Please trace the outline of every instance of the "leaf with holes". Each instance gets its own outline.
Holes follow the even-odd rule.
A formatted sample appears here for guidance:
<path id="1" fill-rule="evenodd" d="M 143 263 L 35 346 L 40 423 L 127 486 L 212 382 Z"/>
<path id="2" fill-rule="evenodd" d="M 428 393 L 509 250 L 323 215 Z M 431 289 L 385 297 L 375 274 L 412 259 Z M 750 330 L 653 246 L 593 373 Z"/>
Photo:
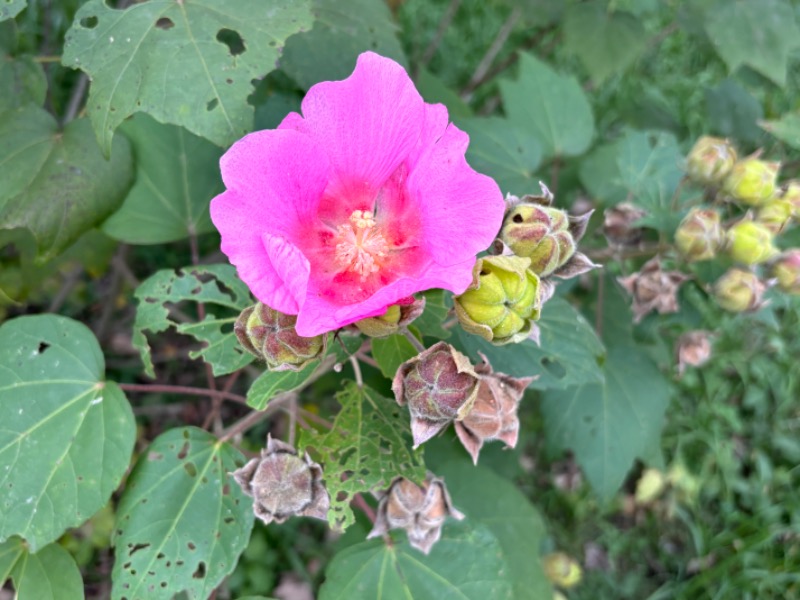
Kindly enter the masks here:
<path id="1" fill-rule="evenodd" d="M 395 60 L 401 64 L 406 64 L 402 47 L 396 35 L 397 29 L 386 3 L 381 0 L 349 0 L 345 4 L 339 0 L 314 0 L 315 23 L 313 29 L 288 39 L 280 59 L 280 68 L 305 89 L 321 81 L 345 79 L 352 72 L 359 54 L 366 51 L 372 51 Z"/>
<path id="2" fill-rule="evenodd" d="M 220 264 L 185 268 L 179 271 L 167 270 L 159 271 L 140 284 L 135 293 L 139 303 L 136 314 L 132 342 L 139 350 L 147 375 L 155 377 L 150 347 L 144 332 L 159 333 L 173 326 L 177 332 L 191 336 L 205 344 L 204 348 L 190 352 L 190 358 L 201 358 L 212 366 L 214 374 L 218 376 L 235 371 L 251 363 L 254 357 L 241 348 L 233 331 L 233 326 L 240 312 L 254 303 L 247 287 L 237 276 L 234 266 Z M 182 322 L 172 315 L 166 303 L 177 303 L 183 301 L 216 305 L 229 316 L 217 317 L 207 306 L 205 319 L 197 322 L 187 321 Z"/>
<path id="3" fill-rule="evenodd" d="M 338 529 L 345 529 L 354 522 L 354 515 L 349 505 L 355 494 L 385 488 L 397 476 L 401 475 L 414 480 L 423 481 L 426 473 L 421 450 L 412 451 L 409 417 L 406 409 L 400 408 L 394 400 L 383 397 L 369 387 L 360 388 L 351 381 L 336 397 L 342 408 L 335 418 L 332 429 L 326 432 L 302 431 L 299 447 L 311 447 L 316 450 L 323 465 L 325 483 L 331 498 L 330 525 Z"/>
<path id="4" fill-rule="evenodd" d="M 396 334 L 383 338 L 376 338 L 371 341 L 372 351 L 372 356 L 378 364 L 381 371 L 384 376 L 390 379 L 394 377 L 400 365 L 418 354 L 417 350 L 405 336 L 400 334 Z"/>
<path id="5" fill-rule="evenodd" d="M 238 450 L 200 429 L 187 427 L 167 431 L 154 440 L 138 461 L 128 480 L 117 510 L 112 599 L 145 600 L 170 599 L 183 590 L 192 598 L 206 598 L 234 568 L 249 539 L 254 519 L 251 501 L 228 474 L 244 464 L 245 459 Z"/>
<path id="6" fill-rule="evenodd" d="M 133 181 L 133 163 L 128 141 L 121 135 L 115 142 L 110 161 L 104 159 L 93 137 L 89 122 L 85 119 L 74 119 L 60 132 L 54 117 L 43 109 L 30 104 L 23 108 L 0 113 L 0 198 L 0 229 L 25 228 L 34 236 L 41 261 L 52 259 L 74 242 L 85 232 L 101 222 L 119 206 Z"/>
<path id="7" fill-rule="evenodd" d="M 47 545 L 33 555 L 21 539 L 14 537 L 0 544 L 0 588 L 10 578 L 16 592 L 15 598 L 19 600 L 84 600 L 84 587 L 80 571 L 73 557 L 60 545 L 55 543 Z"/>
<path id="8" fill-rule="evenodd" d="M 131 140 L 136 158 L 136 182 L 118 211 L 103 223 L 103 232 L 118 240 L 135 244 L 151 244 L 169 242 L 214 230 L 209 214 L 209 202 L 223 188 L 218 165 L 222 151 L 206 140 L 190 133 L 181 127 L 161 124 L 145 114 L 137 114 L 119 128 Z"/>
<path id="9" fill-rule="evenodd" d="M 477 336 L 468 333 L 459 327 L 455 329 L 453 345 L 470 356 L 474 363 L 481 360 L 479 352 L 486 355 L 496 370 L 516 377 L 539 376 L 528 386 L 533 389 L 561 389 L 579 384 L 600 383 L 604 380 L 600 364 L 604 354 L 604 347 L 591 326 L 566 300 L 555 296 L 545 304 L 539 323 L 541 346 L 531 340 L 503 346 L 495 346 Z"/>
<path id="10" fill-rule="evenodd" d="M 586 68 L 595 83 L 602 83 L 608 76 L 626 69 L 646 47 L 647 33 L 641 21 L 628 12 L 609 10 L 606 2 L 595 0 L 570 6 L 564 20 L 564 44 L 567 50 L 577 55 Z"/>
<path id="11" fill-rule="evenodd" d="M 299 371 L 274 371 L 268 370 L 262 373 L 251 385 L 247 393 L 247 404 L 257 410 L 264 410 L 272 399 L 280 393 L 291 391 L 301 386 L 320 366 L 320 361 L 314 361 Z"/>
<path id="12" fill-rule="evenodd" d="M 749 0 L 732 0 L 716 4 L 714 10 L 709 11 L 705 21 L 705 28 L 709 38 L 731 73 L 743 65 L 747 65 L 771 80 L 780 86 L 785 86 L 787 67 L 792 51 L 800 47 L 800 29 L 797 24 L 794 8 L 785 0 L 760 0 L 756 3 Z"/>
<path id="13" fill-rule="evenodd" d="M 68 528 L 77 527 L 103 507 L 119 484 L 129 464 L 135 438 L 134 417 L 128 401 L 115 383 L 104 381 L 104 360 L 96 338 L 86 326 L 67 318 L 53 315 L 21 316 L 0 326 L 0 491 L 0 542 L 15 534 L 23 537 L 33 552 L 60 537 Z"/>
<path id="14" fill-rule="evenodd" d="M 796 150 L 800 150 L 800 112 L 784 114 L 779 120 L 760 121 L 759 125 L 773 136 L 787 144 Z"/>
<path id="15" fill-rule="evenodd" d="M 253 83 L 272 71 L 287 37 L 312 26 L 308 0 L 264 0 L 255 4 L 249 0 L 228 0 L 223 3 L 213 0 L 151 0 L 121 9 L 110 8 L 104 0 L 91 0 L 80 7 L 66 36 L 62 61 L 66 67 L 82 69 L 93 79 L 86 108 L 103 151 L 109 152 L 114 131 L 128 117 L 137 112 L 146 112 L 160 122 L 178 125 L 221 146 L 227 146 L 253 128 L 253 107 L 246 102 L 253 89 Z"/>
<path id="16" fill-rule="evenodd" d="M 0 4 L 0 22 L 13 18 L 23 10 L 27 5 L 27 0 L 3 0 Z"/>
<path id="17" fill-rule="evenodd" d="M 19 108 L 29 103 L 41 106 L 44 102 L 47 89 L 47 81 L 42 66 L 29 56 L 20 56 L 15 58 L 4 56 L 0 50 L 0 113 L 4 111 Z"/>
<path id="18" fill-rule="evenodd" d="M 395 535 L 395 542 L 390 545 L 379 539 L 356 544 L 335 555 L 326 570 L 326 579 L 320 590 L 319 600 L 349 600 L 357 598 L 379 598 L 387 600 L 428 600 L 432 598 L 456 598 L 464 600 L 510 600 L 515 597 L 507 575 L 503 552 L 497 539 L 486 525 L 467 522 L 450 522 L 445 523 L 441 538 L 427 556 L 410 547 L 403 534 Z"/>
<path id="19" fill-rule="evenodd" d="M 536 169 L 539 165 L 542 157 L 542 148 L 537 139 L 514 124 L 507 119 L 498 117 L 464 119 L 457 123 L 470 135 L 470 143 L 467 152 L 467 158 L 471 166 L 480 172 L 490 176 L 496 180 L 502 192 L 523 195 L 537 189 Z"/>
<path id="20" fill-rule="evenodd" d="M 551 67 L 529 54 L 521 52 L 519 74 L 517 81 L 501 81 L 500 86 L 503 105 L 510 122 L 524 134 L 533 136 L 540 142 L 545 156 L 578 156 L 587 150 L 595 132 L 594 121 L 589 102 L 575 77 L 557 73 Z"/>

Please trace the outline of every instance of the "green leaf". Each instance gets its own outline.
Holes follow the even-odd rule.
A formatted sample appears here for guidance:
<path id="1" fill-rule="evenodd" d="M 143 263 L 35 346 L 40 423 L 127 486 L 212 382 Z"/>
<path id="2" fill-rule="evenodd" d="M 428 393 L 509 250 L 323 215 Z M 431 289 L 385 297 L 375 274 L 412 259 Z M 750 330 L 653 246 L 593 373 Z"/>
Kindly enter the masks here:
<path id="1" fill-rule="evenodd" d="M 402 48 L 396 36 L 397 28 L 393 21 L 388 6 L 381 0 L 350 0 L 344 4 L 339 0 L 313 0 L 313 12 L 316 18 L 313 29 L 293 37 L 287 41 L 280 59 L 280 68 L 306 90 L 319 81 L 341 80 L 347 77 L 354 69 L 358 55 L 366 51 L 372 51 L 395 60 L 405 66 L 406 62 Z"/>
<path id="2" fill-rule="evenodd" d="M 601 83 L 610 75 L 624 70 L 631 65 L 646 46 L 647 34 L 641 22 L 630 13 L 609 10 L 605 0 L 591 0 L 591 1 L 573 5 L 568 9 L 564 21 L 564 42 L 567 50 L 577 55 L 586 68 L 595 83 Z"/>
<path id="3" fill-rule="evenodd" d="M 467 159 L 472 167 L 496 180 L 502 192 L 523 195 L 537 188 L 537 179 L 534 172 L 542 160 L 542 145 L 528 132 L 521 130 L 518 126 L 507 119 L 498 117 L 464 119 L 457 124 L 470 135 L 470 143 L 467 152 Z"/>
<path id="4" fill-rule="evenodd" d="M 684 174 L 682 168 L 683 156 L 673 135 L 662 132 L 642 132 L 627 130 L 620 139 L 596 149 L 580 165 L 580 180 L 596 200 L 607 206 L 626 201 L 631 202 L 647 210 L 649 215 L 641 222 L 657 229 L 668 231 L 675 228 L 681 217 L 673 205 L 673 197 Z"/>
<path id="5" fill-rule="evenodd" d="M 47 545 L 33 555 L 21 539 L 14 537 L 0 544 L 0 587 L 10 578 L 16 591 L 15 600 L 84 600 L 84 587 L 80 571 L 72 556 L 61 546 L 55 543 Z"/>
<path id="6" fill-rule="evenodd" d="M 22 56 L 14 58 L 0 54 L 0 114 L 4 111 L 22 107 L 29 103 L 41 106 L 44 102 L 47 89 L 47 81 L 42 67 L 29 56 Z"/>
<path id="7" fill-rule="evenodd" d="M 120 205 L 133 180 L 133 163 L 128 141 L 121 137 L 116 141 L 109 162 L 104 159 L 93 138 L 88 120 L 77 119 L 70 122 L 62 132 L 53 117 L 43 109 L 28 104 L 25 108 L 0 113 L 0 182 L 0 229 L 26 228 L 34 235 L 42 262 L 51 259 L 77 240 L 80 235 L 101 222 Z"/>
<path id="8" fill-rule="evenodd" d="M 759 121 L 759 125 L 773 136 L 795 149 L 800 150 L 800 112 L 786 113 L 778 120 Z"/>
<path id="9" fill-rule="evenodd" d="M 594 121 L 589 102 L 578 81 L 572 76 L 559 74 L 530 54 L 520 53 L 519 78 L 515 81 L 500 81 L 500 87 L 504 107 L 509 120 L 514 127 L 520 128 L 523 135 L 532 135 L 540 142 L 545 156 L 577 156 L 586 151 L 594 135 Z"/>
<path id="10" fill-rule="evenodd" d="M 757 121 L 763 117 L 763 112 L 760 102 L 734 80 L 726 79 L 716 87 L 706 90 L 706 113 L 711 132 L 720 136 L 732 138 L 743 141 L 756 143 L 764 136 L 763 132 L 757 125 Z"/>
<path id="11" fill-rule="evenodd" d="M 495 370 L 519 377 L 539 375 L 528 387 L 535 389 L 561 389 L 580 384 L 599 383 L 603 381 L 603 373 L 599 365 L 603 354 L 603 346 L 591 326 L 565 299 L 554 297 L 546 303 L 542 311 L 542 317 L 538 323 L 541 330 L 539 347 L 532 339 L 521 343 L 502 346 L 495 346 L 479 337 L 468 333 L 459 327 L 455 327 L 456 337 L 451 343 L 471 357 L 474 363 L 480 361 L 479 351 L 487 356 Z"/>
<path id="12" fill-rule="evenodd" d="M 112 574 L 112 599 L 170 600 L 177 592 L 185 591 L 193 598 L 206 598 L 234 568 L 249 539 L 253 523 L 252 499 L 245 495 L 228 474 L 246 462 L 240 452 L 228 444 L 220 442 L 210 434 L 197 428 L 187 427 L 167 431 L 156 439 L 141 456 L 131 474 L 117 510 L 117 528 L 114 540 L 116 558 Z"/>
<path id="13" fill-rule="evenodd" d="M 161 124 L 145 114 L 137 114 L 119 128 L 131 140 L 136 158 L 136 182 L 118 211 L 103 223 L 103 232 L 118 240 L 135 244 L 152 244 L 169 242 L 214 230 L 209 214 L 210 200 L 223 189 L 218 166 L 222 151 L 206 140 L 190 133 L 181 127 Z"/>
<path id="14" fill-rule="evenodd" d="M 254 5 L 250 0 L 228 0 L 223 3 L 212 0 L 151 0 L 120 10 L 109 7 L 104 0 L 91 0 L 81 6 L 66 37 L 62 61 L 66 67 L 83 69 L 92 79 L 87 108 L 96 135 L 104 152 L 109 152 L 114 131 L 128 117 L 137 112 L 146 112 L 160 122 L 178 125 L 221 146 L 227 146 L 253 128 L 253 107 L 246 102 L 254 82 L 273 70 L 286 38 L 312 24 L 308 0 L 264 0 Z"/>
<path id="15" fill-rule="evenodd" d="M 444 321 L 449 313 L 449 308 L 445 302 L 445 295 L 443 290 L 432 290 L 424 292 L 426 302 L 424 312 L 413 323 L 424 335 L 434 337 L 440 340 L 446 339 L 451 336 L 451 332 L 442 326 Z"/>
<path id="16" fill-rule="evenodd" d="M 4 0 L 2 4 L 0 4 L 0 22 L 13 18 L 23 10 L 27 5 L 27 0 Z"/>
<path id="17" fill-rule="evenodd" d="M 800 29 L 797 24 L 795 14 L 790 4 L 784 0 L 760 0 L 756 2 L 749 0 L 730 0 L 715 5 L 713 10 L 709 11 L 706 18 L 705 29 L 717 52 L 727 65 L 730 73 L 743 65 L 747 65 L 782 87 L 785 85 L 787 65 L 792 51 L 800 46 Z"/>
<path id="18" fill-rule="evenodd" d="M 128 467 L 135 439 L 135 424 L 131 407 L 116 383 L 103 381 L 104 360 L 96 339 L 89 329 L 76 321 L 55 315 L 20 316 L 0 326 L 0 465 L 4 465 L 0 481 L 0 541 L 17 534 L 23 537 L 33 552 L 58 538 L 69 528 L 80 525 L 106 504 Z"/>
<path id="19" fill-rule="evenodd" d="M 400 365 L 419 353 L 405 336 L 400 334 L 395 334 L 384 338 L 376 338 L 371 341 L 372 351 L 372 356 L 378 364 L 383 375 L 389 379 L 393 379 Z"/>
<path id="20" fill-rule="evenodd" d="M 257 410 L 264 410 L 272 399 L 280 393 L 291 391 L 301 386 L 316 370 L 320 365 L 320 361 L 314 361 L 299 371 L 274 371 L 266 370 L 252 384 L 247 393 L 247 404 Z"/>
<path id="21" fill-rule="evenodd" d="M 512 483 L 485 467 L 475 466 L 468 460 L 458 460 L 430 466 L 438 475 L 444 477 L 454 505 L 467 516 L 467 523 L 485 525 L 497 539 L 500 544 L 506 566 L 503 570 L 505 577 L 514 587 L 514 598 L 551 598 L 552 589 L 539 560 L 540 546 L 546 535 L 545 526 L 539 513 L 526 497 Z"/>
<path id="22" fill-rule="evenodd" d="M 550 390 L 544 394 L 541 404 L 548 446 L 552 452 L 560 452 L 566 449 L 572 449 L 587 479 L 603 500 L 610 500 L 622 484 L 634 460 L 646 454 L 659 438 L 670 397 L 670 388 L 668 382 L 647 355 L 631 339 L 626 342 L 610 344 L 604 370 L 605 384 L 586 384 L 563 390 Z"/>
<path id="23" fill-rule="evenodd" d="M 486 526 L 467 523 L 448 522 L 443 529 L 442 536 L 427 556 L 409 546 L 405 538 L 387 546 L 383 540 L 373 540 L 354 545 L 335 555 L 326 570 L 326 580 L 320 590 L 319 600 L 362 600 L 378 598 L 385 600 L 430 600 L 434 598 L 450 598 L 462 600 L 501 600 L 514 598 L 513 591 L 505 573 L 502 548 Z"/>
<path id="24" fill-rule="evenodd" d="M 385 398 L 370 388 L 360 388 L 353 383 L 349 383 L 336 397 L 342 408 L 337 415 L 330 432 L 302 431 L 299 447 L 313 447 L 319 454 L 324 470 L 325 483 L 331 498 L 330 525 L 338 529 L 347 529 L 354 521 L 354 515 L 349 505 L 355 494 L 386 488 L 396 476 L 401 475 L 413 480 L 423 481 L 426 473 L 421 450 L 413 451 L 411 447 L 410 421 L 407 410 L 398 406 L 394 399 Z"/>
<path id="25" fill-rule="evenodd" d="M 415 80 L 415 84 L 420 94 L 427 103 L 440 103 L 446 106 L 449 116 L 451 120 L 471 117 L 474 113 L 467 103 L 463 101 L 456 91 L 449 87 L 438 77 L 425 68 L 420 68 Z"/>
<path id="26" fill-rule="evenodd" d="M 191 358 L 201 358 L 212 366 L 214 374 L 218 376 L 238 370 L 253 361 L 254 357 L 240 346 L 232 328 L 240 312 L 254 303 L 247 287 L 237 276 L 234 266 L 218 264 L 184 268 L 178 271 L 160 270 L 139 285 L 134 295 L 139 301 L 134 326 L 132 341 L 134 346 L 139 349 L 146 373 L 151 377 L 156 377 L 145 332 L 158 333 L 173 327 L 179 332 L 193 337 L 206 345 L 201 349 L 190 353 Z M 175 302 L 187 301 L 206 303 L 206 318 L 198 322 L 180 322 L 171 316 L 166 304 Z M 209 309 L 208 303 L 223 308 L 230 316 L 218 317 Z"/>

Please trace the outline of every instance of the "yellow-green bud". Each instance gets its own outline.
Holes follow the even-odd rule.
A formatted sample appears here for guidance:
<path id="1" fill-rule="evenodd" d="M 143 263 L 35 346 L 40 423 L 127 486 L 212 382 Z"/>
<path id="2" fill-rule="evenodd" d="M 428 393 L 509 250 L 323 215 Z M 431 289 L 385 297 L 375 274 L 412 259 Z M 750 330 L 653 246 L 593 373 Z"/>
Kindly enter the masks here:
<path id="1" fill-rule="evenodd" d="M 418 299 L 408 297 L 387 308 L 385 313 L 379 316 L 366 318 L 354 323 L 358 330 L 370 337 L 385 337 L 397 333 L 403 327 L 407 325 L 421 315 L 425 307 L 425 297 Z"/>
<path id="2" fill-rule="evenodd" d="M 700 137 L 687 157 L 686 168 L 688 176 L 697 183 L 709 185 L 719 185 L 730 172 L 736 162 L 737 156 L 736 150 L 727 140 L 708 136 Z"/>
<path id="3" fill-rule="evenodd" d="M 772 268 L 772 274 L 777 280 L 778 286 L 783 291 L 793 295 L 800 295 L 800 249 L 793 249 L 784 253 L 774 264 Z"/>
<path id="4" fill-rule="evenodd" d="M 565 211 L 547 206 L 531 203 L 524 203 L 516 206 L 507 214 L 500 237 L 516 255 L 532 259 L 530 269 L 539 276 L 544 277 L 554 272 L 572 257 L 576 249 L 576 243 L 569 229 L 570 221 Z"/>
<path id="5" fill-rule="evenodd" d="M 800 180 L 790 180 L 785 184 L 783 192 L 780 197 L 783 200 L 789 203 L 792 208 L 792 217 L 797 220 L 800 220 Z"/>
<path id="6" fill-rule="evenodd" d="M 455 310 L 461 324 L 464 329 L 496 344 L 501 344 L 523 340 L 529 335 L 533 321 L 537 321 L 540 315 L 541 301 L 538 276 L 529 270 L 530 259 L 516 256 L 492 256 L 479 259 L 473 271 L 473 283 L 464 293 L 454 299 Z"/>
<path id="7" fill-rule="evenodd" d="M 664 489 L 666 482 L 665 475 L 656 469 L 648 468 L 643 472 L 641 477 L 637 483 L 635 493 L 635 499 L 638 504 L 648 504 L 657 499 Z"/>
<path id="8" fill-rule="evenodd" d="M 582 578 L 582 570 L 580 565 L 576 561 L 566 554 L 562 552 L 556 552 L 544 556 L 542 561 L 544 570 L 547 577 L 553 584 L 564 589 L 572 588 L 580 582 Z"/>
<path id="9" fill-rule="evenodd" d="M 754 310 L 762 306 L 762 297 L 766 287 L 754 273 L 733 267 L 725 273 L 714 285 L 714 296 L 718 304 L 727 311 L 737 313 Z"/>
<path id="10" fill-rule="evenodd" d="M 773 234 L 771 230 L 761 223 L 749 220 L 743 220 L 732 226 L 727 233 L 727 253 L 735 260 L 746 265 L 759 264 L 768 260 L 776 255 L 778 251 L 773 244 Z"/>
<path id="11" fill-rule="evenodd" d="M 775 194 L 777 178 L 781 163 L 763 161 L 756 158 L 747 158 L 736 163 L 730 173 L 725 180 L 723 185 L 725 192 L 736 200 L 752 206 L 758 206 L 767 202 Z"/>
<path id="12" fill-rule="evenodd" d="M 707 209 L 693 208 L 682 221 L 675 233 L 675 243 L 681 254 L 690 262 L 707 260 L 715 257 L 724 240 L 724 233 L 721 226 L 719 213 L 713 209 Z"/>
<path id="13" fill-rule="evenodd" d="M 269 369 L 277 371 L 288 370 L 299 371 L 311 361 L 324 354 L 326 347 L 326 335 L 321 335 L 310 338 L 299 336 L 295 329 L 297 316 L 283 314 L 259 302 L 255 305 L 246 309 L 242 312 L 234 325 L 234 332 L 244 348 L 266 362 Z"/>

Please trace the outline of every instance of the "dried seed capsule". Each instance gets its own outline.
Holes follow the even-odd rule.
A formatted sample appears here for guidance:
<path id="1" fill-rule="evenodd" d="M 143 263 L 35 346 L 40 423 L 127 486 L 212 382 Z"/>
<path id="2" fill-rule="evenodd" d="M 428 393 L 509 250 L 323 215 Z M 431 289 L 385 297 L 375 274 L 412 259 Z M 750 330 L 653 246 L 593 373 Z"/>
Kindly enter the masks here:
<path id="1" fill-rule="evenodd" d="M 254 514 L 267 524 L 273 521 L 281 523 L 292 516 L 308 516 L 325 520 L 330 506 L 330 498 L 322 480 L 322 468 L 312 461 L 307 453 L 301 459 L 293 447 L 269 436 L 266 449 L 262 449 L 260 458 L 253 459 L 232 474 L 245 493 L 254 498 Z"/>
<path id="2" fill-rule="evenodd" d="M 427 554 L 440 537 L 443 524 L 448 516 L 460 520 L 465 516 L 454 508 L 443 480 L 429 473 L 425 481 L 420 486 L 408 479 L 399 477 L 394 480 L 387 491 L 382 494 L 377 511 L 375 524 L 367 539 L 386 534 L 390 529 L 405 529 L 411 546 Z"/>
<path id="3" fill-rule="evenodd" d="M 746 265 L 760 264 L 774 257 L 778 252 L 773 243 L 773 233 L 763 224 L 749 220 L 743 220 L 733 225 L 726 234 L 726 252 L 735 260 Z"/>
<path id="4" fill-rule="evenodd" d="M 724 182 L 723 186 L 726 193 L 736 200 L 752 206 L 758 206 L 767 202 L 775 194 L 777 177 L 780 169 L 780 163 L 763 161 L 751 156 L 736 163 Z"/>
<path id="5" fill-rule="evenodd" d="M 683 373 L 687 365 L 697 367 L 706 364 L 712 355 L 711 334 L 707 331 L 698 330 L 684 333 L 678 340 L 676 350 L 679 374 Z"/>
<path id="6" fill-rule="evenodd" d="M 630 203 L 624 202 L 605 210 L 604 215 L 603 233 L 610 245 L 624 247 L 635 246 L 641 242 L 644 232 L 643 227 L 635 226 L 637 222 L 647 215 L 646 211 Z"/>
<path id="7" fill-rule="evenodd" d="M 677 293 L 681 285 L 688 277 L 679 271 L 663 271 L 659 259 L 655 257 L 646 263 L 640 271 L 625 278 L 618 278 L 619 282 L 633 298 L 633 304 L 634 322 L 638 322 L 648 313 L 653 310 L 661 314 L 672 313 L 679 311 L 677 299 Z"/>
<path id="8" fill-rule="evenodd" d="M 731 268 L 714 284 L 714 296 L 718 304 L 725 310 L 736 313 L 755 310 L 764 305 L 762 299 L 766 287 L 759 279 L 757 275 L 751 272 L 736 268 Z"/>
<path id="9" fill-rule="evenodd" d="M 724 242 L 724 233 L 720 221 L 720 214 L 715 209 L 707 209 L 693 208 L 682 221 L 675 233 L 675 242 L 679 251 L 688 261 L 692 262 L 713 259 Z"/>

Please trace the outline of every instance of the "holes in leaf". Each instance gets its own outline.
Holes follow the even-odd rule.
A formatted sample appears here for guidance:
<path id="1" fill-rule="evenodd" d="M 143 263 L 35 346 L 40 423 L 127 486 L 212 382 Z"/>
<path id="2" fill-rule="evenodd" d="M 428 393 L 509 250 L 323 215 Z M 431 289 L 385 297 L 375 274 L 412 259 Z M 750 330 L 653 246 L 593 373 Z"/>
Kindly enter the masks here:
<path id="1" fill-rule="evenodd" d="M 230 524 L 234 522 L 236 520 L 232 517 L 225 517 L 222 521 L 226 524 Z"/>
<path id="2" fill-rule="evenodd" d="M 147 456 L 147 460 L 150 462 L 157 461 L 161 461 L 163 458 L 163 454 L 162 454 L 158 452 L 150 451 Z"/>
<path id="3" fill-rule="evenodd" d="M 184 463 L 184 468 L 187 473 L 190 477 L 195 477 L 197 474 L 197 470 L 195 466 L 192 462 L 186 462 L 188 463 Z"/>
<path id="4" fill-rule="evenodd" d="M 201 561 L 198 565 L 197 570 L 193 573 L 192 577 L 196 579 L 201 579 L 205 577 L 206 570 L 205 563 Z"/>
<path id="5" fill-rule="evenodd" d="M 37 351 L 39 354 L 43 354 L 50 346 L 51 345 L 46 342 L 43 341 L 39 343 Z"/>
<path id="6" fill-rule="evenodd" d="M 129 552 L 129 556 L 134 556 L 132 555 L 140 550 L 150 547 L 150 543 L 138 543 L 136 544 L 128 544 L 129 548 L 130 548 Z"/>
<path id="7" fill-rule="evenodd" d="M 167 30 L 171 29 L 175 25 L 173 21 L 169 18 L 165 17 L 160 17 L 156 22 L 155 27 L 163 30 Z"/>
<path id="8" fill-rule="evenodd" d="M 230 495 L 230 485 L 226 483 L 225 485 L 224 483 L 222 490 L 222 494 L 223 496 L 227 496 Z"/>
<path id="9" fill-rule="evenodd" d="M 190 447 L 190 443 L 186 440 L 177 455 L 177 459 L 181 460 L 185 459 L 188 454 L 188 453 Z"/>
<path id="10" fill-rule="evenodd" d="M 231 29 L 223 28 L 218 31 L 216 39 L 227 46 L 229 51 L 232 56 L 235 56 L 243 53 L 246 49 L 242 38 L 239 33 Z"/>
<path id="11" fill-rule="evenodd" d="M 552 360 L 546 357 L 545 357 L 541 359 L 542 366 L 554 377 L 557 379 L 561 379 L 565 377 L 566 373 L 566 370 L 560 362 Z"/>
<path id="12" fill-rule="evenodd" d="M 206 108 L 208 112 L 210 112 L 214 110 L 217 106 L 219 102 L 217 98 L 214 98 L 208 102 Z"/>
<path id="13" fill-rule="evenodd" d="M 191 542 L 188 542 L 187 546 L 189 549 L 190 550 L 195 550 L 196 548 L 195 544 Z"/>
<path id="14" fill-rule="evenodd" d="M 79 22 L 81 26 L 87 29 L 92 29 L 96 27 L 98 23 L 98 20 L 96 16 L 91 16 L 85 17 Z"/>
<path id="15" fill-rule="evenodd" d="M 349 496 L 348 492 L 342 491 L 341 491 L 337 493 L 336 498 L 336 502 L 345 502 Z"/>

